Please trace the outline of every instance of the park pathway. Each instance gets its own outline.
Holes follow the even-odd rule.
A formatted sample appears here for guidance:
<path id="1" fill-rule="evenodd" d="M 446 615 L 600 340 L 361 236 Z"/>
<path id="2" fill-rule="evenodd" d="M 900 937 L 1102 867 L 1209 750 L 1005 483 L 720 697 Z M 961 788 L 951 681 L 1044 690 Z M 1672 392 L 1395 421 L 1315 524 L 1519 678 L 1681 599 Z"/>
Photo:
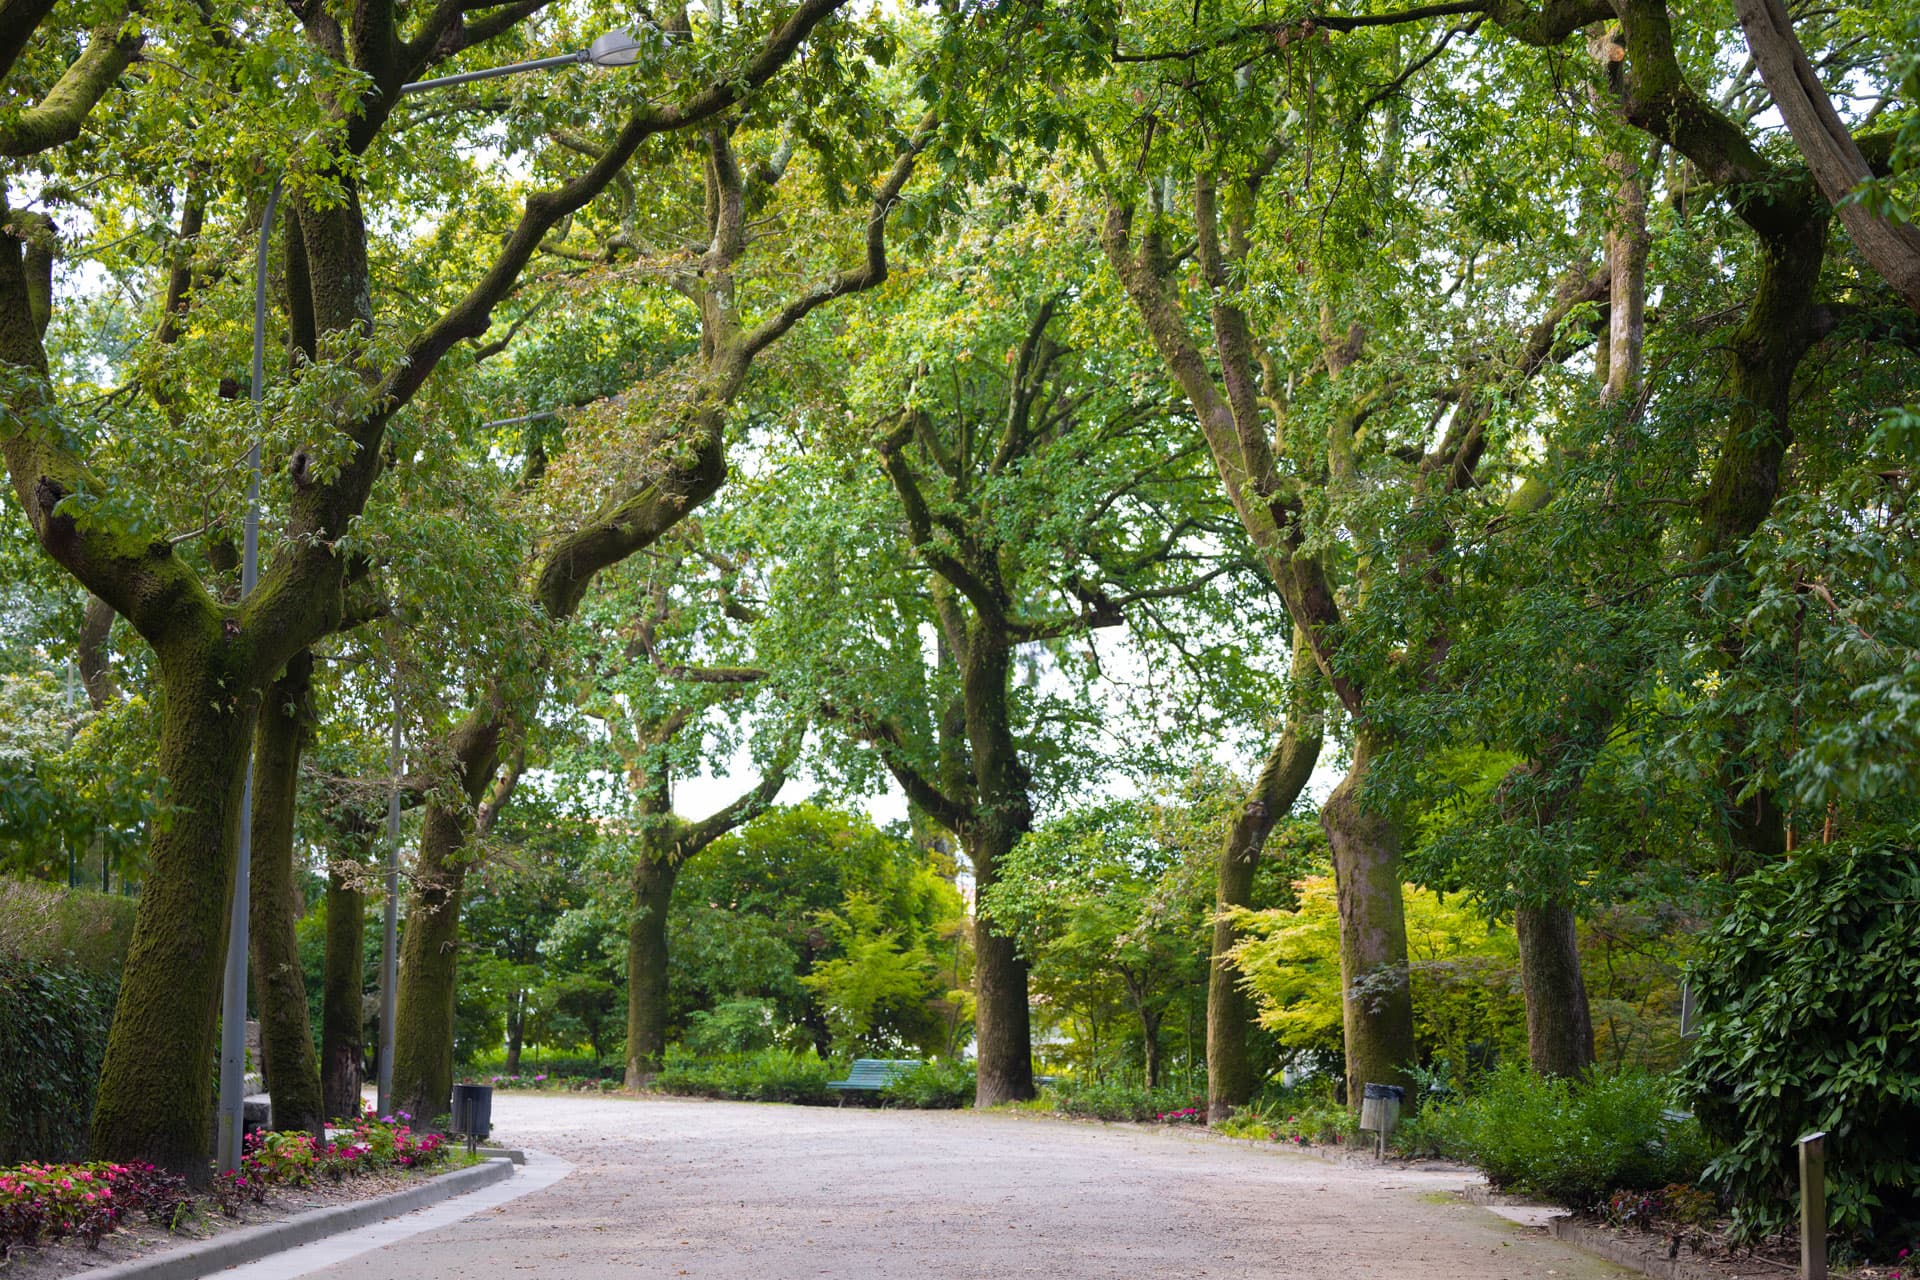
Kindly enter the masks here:
<path id="1" fill-rule="evenodd" d="M 1066 1280 L 1187 1278 L 1466 1280 L 1597 1280 L 1626 1274 L 1545 1236 L 1453 1199 L 1460 1173 L 1340 1166 L 1301 1153 L 1210 1138 L 1203 1134 L 987 1113 L 842 1110 L 681 1100 L 495 1094 L 496 1139 L 561 1156 L 576 1168 L 547 1188 L 311 1273 L 355 1280 L 594 1280 L 606 1278 L 933 1280 L 1036 1276 Z"/>

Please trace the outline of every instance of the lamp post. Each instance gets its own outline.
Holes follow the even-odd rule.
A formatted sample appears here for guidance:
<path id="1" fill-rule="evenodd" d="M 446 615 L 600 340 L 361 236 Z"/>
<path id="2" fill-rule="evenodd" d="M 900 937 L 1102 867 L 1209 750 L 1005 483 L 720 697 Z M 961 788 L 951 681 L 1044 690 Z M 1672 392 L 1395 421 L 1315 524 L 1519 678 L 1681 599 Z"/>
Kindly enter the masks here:
<path id="1" fill-rule="evenodd" d="M 243 1152 L 244 1110 L 245 1011 L 248 966 L 253 769 L 250 758 L 244 780 L 222 1002 L 222 1034 L 217 1135 L 218 1168 L 224 1173 L 238 1169 Z M 276 176 L 262 214 L 256 248 L 251 387 L 257 438 L 248 451 L 248 487 L 241 570 L 241 600 L 249 597 L 257 581 L 260 469 L 258 426 L 263 404 L 268 255 L 285 173 Z M 603 67 L 629 66 L 638 61 L 646 45 L 631 32 L 620 28 L 597 37 L 588 48 L 573 53 L 403 84 L 401 96 L 528 72 L 585 64 Z M 388 901 L 385 922 L 379 1088 L 381 1114 L 386 1114 L 392 1066 L 397 920 L 396 915 L 398 790 L 389 799 Z M 397 705 L 390 764 L 397 772 L 399 755 Z"/>

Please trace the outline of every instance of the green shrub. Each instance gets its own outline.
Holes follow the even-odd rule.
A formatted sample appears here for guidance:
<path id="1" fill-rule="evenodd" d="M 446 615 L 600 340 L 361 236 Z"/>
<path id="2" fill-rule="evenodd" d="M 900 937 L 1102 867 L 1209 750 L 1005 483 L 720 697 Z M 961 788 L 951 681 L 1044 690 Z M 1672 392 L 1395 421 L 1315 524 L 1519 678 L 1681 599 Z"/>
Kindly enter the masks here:
<path id="1" fill-rule="evenodd" d="M 828 1081 L 843 1078 L 845 1065 L 822 1059 L 812 1052 L 798 1053 L 781 1049 L 769 1049 L 754 1053 L 701 1058 L 670 1049 L 662 1071 L 656 1075 L 652 1086 L 661 1092 L 728 1099 L 824 1105 L 839 1101 L 837 1093 L 827 1087 Z"/>
<path id="2" fill-rule="evenodd" d="M 1140 1086 L 1110 1081 L 1086 1081 L 1065 1077 L 1053 1086 L 1056 1107 L 1062 1114 L 1114 1121 L 1145 1122 L 1205 1107 L 1205 1098 L 1183 1088 L 1165 1086 L 1149 1091 Z"/>
<path id="3" fill-rule="evenodd" d="M 1708 937 L 1691 975 L 1704 1013 L 1697 1045 L 1683 1074 L 1703 1125 L 1727 1146 L 1708 1171 L 1708 1180 L 1734 1202 L 1736 1229 L 1745 1237 L 1783 1229 L 1794 1221 L 1795 1139 L 1811 1130 L 1827 1131 L 1827 1199 L 1831 1229 L 1862 1242 L 1881 1241 L 1920 1220 L 1920 856 L 1914 831 L 1805 849 L 1738 883 L 1734 907 Z"/>
<path id="4" fill-rule="evenodd" d="M 757 1052 L 773 1047 L 778 1029 L 775 1004 L 770 1000 L 757 998 L 743 998 L 723 1002 L 708 1010 L 698 1010 L 689 1015 L 682 1039 L 685 1047 L 691 1054 L 706 1056 Z"/>
<path id="5" fill-rule="evenodd" d="M 67 963 L 34 960 L 0 952 L 0 1166 L 30 1160 L 60 1161 L 83 1152 L 118 981 Z"/>
<path id="6" fill-rule="evenodd" d="M 880 1092 L 884 1102 L 897 1106 L 920 1109 L 955 1109 L 972 1105 L 976 1092 L 976 1069 L 974 1063 L 948 1059 L 923 1063 L 901 1075 Z"/>
<path id="7" fill-rule="evenodd" d="M 136 903 L 132 898 L 0 876 L 0 953 L 71 966 L 93 974 L 118 978 L 131 936 Z"/>
<path id="8" fill-rule="evenodd" d="M 1594 1210 L 1615 1189 L 1648 1189 L 1697 1181 L 1712 1152 L 1696 1120 L 1666 1118 L 1674 1099 L 1670 1080 L 1634 1069 L 1574 1081 L 1542 1077 L 1515 1063 L 1486 1076 L 1471 1095 L 1453 1102 L 1430 1101 L 1418 1123 L 1422 1134 L 1444 1154 L 1477 1165 L 1495 1187 L 1537 1195 L 1580 1211 Z"/>

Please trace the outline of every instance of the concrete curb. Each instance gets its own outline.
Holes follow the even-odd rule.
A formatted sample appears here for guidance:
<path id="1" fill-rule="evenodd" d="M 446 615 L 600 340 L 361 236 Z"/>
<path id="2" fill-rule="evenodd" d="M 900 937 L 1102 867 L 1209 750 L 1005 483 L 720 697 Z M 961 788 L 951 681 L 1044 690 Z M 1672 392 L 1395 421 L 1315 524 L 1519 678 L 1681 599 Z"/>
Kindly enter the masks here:
<path id="1" fill-rule="evenodd" d="M 80 1273 L 76 1280 L 193 1280 L 445 1201 L 513 1177 L 514 1164 L 501 1158 L 435 1177 L 419 1185 L 370 1200 L 309 1211 L 287 1219 L 234 1230 L 214 1238 L 153 1256 Z"/>
<path id="2" fill-rule="evenodd" d="M 1665 1255 L 1666 1245 L 1649 1240 L 1618 1237 L 1600 1228 L 1576 1221 L 1569 1215 L 1550 1220 L 1549 1229 L 1554 1236 L 1564 1242 L 1657 1280 L 1724 1280 L 1725 1272 L 1699 1265 L 1685 1258 L 1670 1258 Z"/>
<path id="3" fill-rule="evenodd" d="M 527 1162 L 526 1152 L 522 1149 L 482 1145 L 477 1150 L 477 1155 L 487 1159 L 496 1159 L 503 1158 L 509 1160 L 517 1166 L 524 1166 Z"/>

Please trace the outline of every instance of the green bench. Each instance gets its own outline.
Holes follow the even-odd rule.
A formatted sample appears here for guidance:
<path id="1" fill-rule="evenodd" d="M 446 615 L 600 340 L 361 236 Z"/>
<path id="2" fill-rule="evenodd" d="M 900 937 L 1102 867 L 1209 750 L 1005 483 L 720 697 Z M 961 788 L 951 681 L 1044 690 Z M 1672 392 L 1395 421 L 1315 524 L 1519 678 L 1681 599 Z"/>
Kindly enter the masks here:
<path id="1" fill-rule="evenodd" d="M 842 1106 L 848 1093 L 857 1091 L 877 1092 L 887 1087 L 899 1077 L 924 1064 L 917 1060 L 858 1059 L 854 1061 L 846 1079 L 827 1082 L 827 1087 L 840 1092 Z"/>

